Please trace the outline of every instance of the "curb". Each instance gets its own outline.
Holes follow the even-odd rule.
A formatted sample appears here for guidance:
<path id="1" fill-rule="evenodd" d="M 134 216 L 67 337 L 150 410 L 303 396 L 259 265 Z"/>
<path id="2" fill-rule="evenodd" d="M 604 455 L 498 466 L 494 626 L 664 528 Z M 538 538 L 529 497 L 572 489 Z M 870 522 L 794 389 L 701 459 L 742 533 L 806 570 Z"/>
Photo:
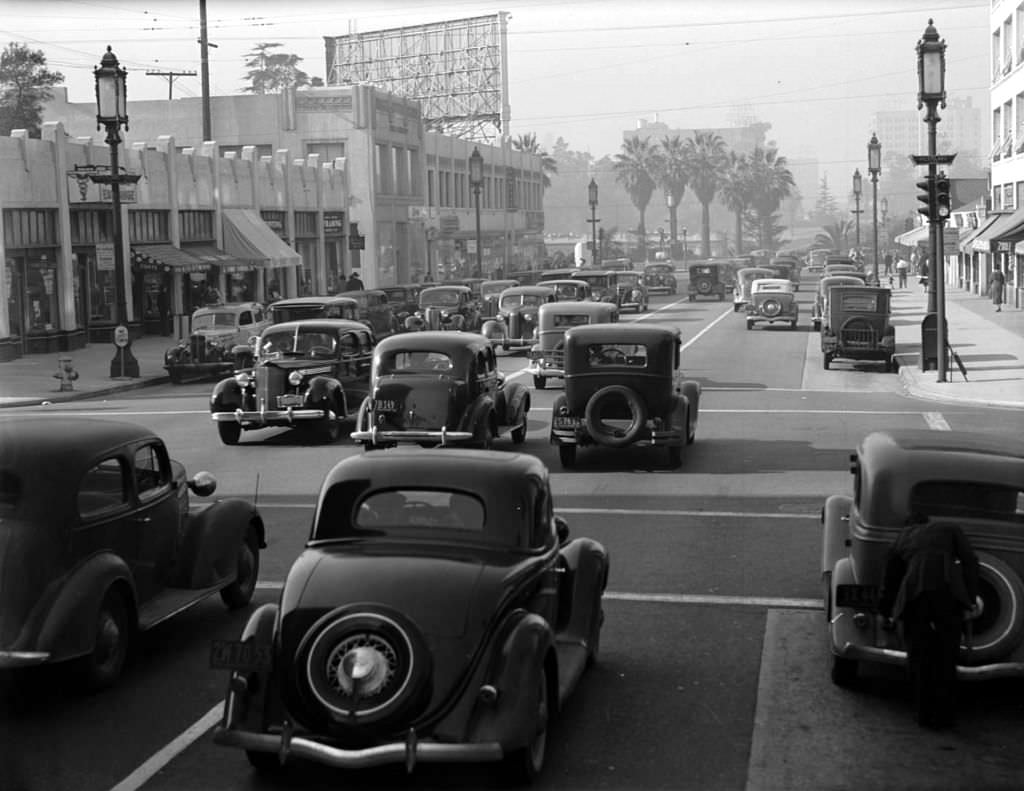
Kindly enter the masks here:
<path id="1" fill-rule="evenodd" d="M 953 396 L 942 393 L 937 393 L 920 384 L 918 379 L 922 373 L 917 365 L 919 354 L 909 354 L 895 355 L 899 365 L 898 371 L 902 390 L 906 395 L 924 400 L 954 405 L 962 405 L 967 404 L 1019 410 L 1024 409 L 1024 404 L 1018 401 L 1007 401 L 966 396 L 959 394 Z M 913 363 L 905 363 L 904 358 L 914 359 Z"/>
<path id="2" fill-rule="evenodd" d="M 37 396 L 13 397 L 9 400 L 0 402 L 0 409 L 30 406 L 37 406 L 45 404 L 71 402 L 140 389 L 152 386 L 168 383 L 171 379 L 165 375 L 145 379 L 141 381 L 116 385 L 95 390 L 63 392 L 55 391 L 51 397 Z"/>

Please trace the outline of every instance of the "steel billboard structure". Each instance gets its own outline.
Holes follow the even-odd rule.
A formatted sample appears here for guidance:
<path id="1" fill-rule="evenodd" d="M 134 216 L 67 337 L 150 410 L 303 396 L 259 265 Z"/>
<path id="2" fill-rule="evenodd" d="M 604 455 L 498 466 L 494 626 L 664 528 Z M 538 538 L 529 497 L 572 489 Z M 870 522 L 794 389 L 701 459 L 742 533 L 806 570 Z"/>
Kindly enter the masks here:
<path id="1" fill-rule="evenodd" d="M 507 67 L 507 11 L 497 14 L 325 38 L 327 84 L 331 86 L 369 84 L 396 95 L 420 101 L 424 120 L 429 130 L 485 143 L 508 136 L 509 114 Z"/>

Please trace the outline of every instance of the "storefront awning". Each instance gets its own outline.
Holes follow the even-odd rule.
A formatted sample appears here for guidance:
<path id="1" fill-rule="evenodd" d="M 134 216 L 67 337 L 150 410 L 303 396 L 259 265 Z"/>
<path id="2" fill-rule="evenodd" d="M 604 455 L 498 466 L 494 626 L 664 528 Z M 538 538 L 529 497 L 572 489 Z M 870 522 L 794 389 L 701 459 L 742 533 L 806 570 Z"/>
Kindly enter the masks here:
<path id="1" fill-rule="evenodd" d="M 920 242 L 929 240 L 929 225 L 922 225 L 901 234 L 895 237 L 895 242 L 900 245 L 909 247 L 913 247 Z"/>
<path id="2" fill-rule="evenodd" d="M 989 215 L 979 223 L 978 227 L 973 229 L 968 233 L 960 238 L 959 245 L 961 252 L 966 253 L 972 252 L 973 248 L 973 242 L 976 237 L 990 227 L 999 217 L 999 215 Z"/>
<path id="3" fill-rule="evenodd" d="M 262 219 L 257 211 L 249 209 L 223 209 L 224 246 L 227 252 L 236 258 L 264 267 L 287 267 L 298 266 L 302 258 L 279 237 Z"/>
<path id="4" fill-rule="evenodd" d="M 995 242 L 1002 236 L 1015 230 L 1024 222 L 1024 208 L 1012 213 L 1008 212 L 995 215 L 995 219 L 978 233 L 971 242 L 971 248 L 975 251 L 988 253 L 993 251 Z"/>
<path id="5" fill-rule="evenodd" d="M 208 263 L 219 267 L 226 273 L 249 271 L 257 267 L 252 261 L 241 260 L 222 251 L 212 246 L 202 245 L 188 247 L 188 252 L 195 257 Z"/>
<path id="6" fill-rule="evenodd" d="M 164 267 L 181 272 L 204 272 L 208 270 L 212 262 L 204 261 L 183 250 L 167 244 L 158 245 L 139 245 L 131 247 L 132 259 L 132 264 L 142 270 L 156 271 Z"/>
<path id="7" fill-rule="evenodd" d="M 996 243 L 1005 242 L 1016 242 L 1024 240 L 1024 209 L 1018 209 L 1009 217 L 1013 222 L 1011 226 L 992 237 L 991 241 Z"/>

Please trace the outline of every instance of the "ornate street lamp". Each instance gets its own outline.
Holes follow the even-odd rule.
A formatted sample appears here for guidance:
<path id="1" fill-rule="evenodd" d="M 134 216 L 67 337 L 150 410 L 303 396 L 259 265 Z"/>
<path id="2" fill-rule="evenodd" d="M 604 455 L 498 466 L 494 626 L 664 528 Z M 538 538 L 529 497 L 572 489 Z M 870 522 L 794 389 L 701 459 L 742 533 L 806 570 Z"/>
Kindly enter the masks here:
<path id="1" fill-rule="evenodd" d="M 855 199 L 855 208 L 854 212 L 856 220 L 856 237 L 855 248 L 859 256 L 860 251 L 860 216 L 861 212 L 860 205 L 860 200 L 862 192 L 862 178 L 859 169 L 855 169 L 853 176 L 853 191 Z"/>
<path id="2" fill-rule="evenodd" d="M 109 45 L 99 67 L 94 70 L 97 106 L 97 130 L 105 128 L 107 133 L 106 142 L 110 150 L 110 176 L 98 174 L 91 177 L 95 183 L 109 184 L 111 188 L 112 232 L 114 246 L 115 288 L 117 307 L 117 325 L 114 330 L 115 355 L 110 364 L 110 378 L 139 377 L 139 365 L 131 350 L 131 343 L 127 326 L 127 307 L 121 214 L 120 184 L 125 183 L 136 183 L 140 175 L 122 174 L 119 167 L 118 147 L 122 140 L 120 133 L 121 126 L 128 130 L 128 119 L 126 107 L 126 70 L 122 69 Z"/>
<path id="3" fill-rule="evenodd" d="M 868 144 L 868 166 L 873 188 L 873 198 L 872 202 L 873 210 L 874 274 L 875 283 L 879 283 L 879 259 L 878 222 L 878 180 L 881 170 L 881 145 L 874 132 Z"/>
<path id="4" fill-rule="evenodd" d="M 674 195 L 670 192 L 666 192 L 666 203 L 669 215 L 669 239 L 670 243 L 669 247 L 670 253 L 670 257 L 674 256 L 678 246 L 677 225 L 677 215 Z"/>
<path id="5" fill-rule="evenodd" d="M 592 265 L 598 268 L 600 259 L 600 253 L 597 241 L 597 234 L 598 220 L 596 217 L 596 209 L 598 205 L 598 185 L 593 177 L 588 186 L 588 200 L 591 211 L 591 218 L 589 221 L 592 226 Z"/>
<path id="6" fill-rule="evenodd" d="M 476 146 L 469 158 L 469 180 L 474 195 L 475 207 L 476 262 L 476 268 L 479 276 L 483 276 L 482 265 L 482 252 L 480 206 L 480 194 L 483 181 L 483 158 Z"/>

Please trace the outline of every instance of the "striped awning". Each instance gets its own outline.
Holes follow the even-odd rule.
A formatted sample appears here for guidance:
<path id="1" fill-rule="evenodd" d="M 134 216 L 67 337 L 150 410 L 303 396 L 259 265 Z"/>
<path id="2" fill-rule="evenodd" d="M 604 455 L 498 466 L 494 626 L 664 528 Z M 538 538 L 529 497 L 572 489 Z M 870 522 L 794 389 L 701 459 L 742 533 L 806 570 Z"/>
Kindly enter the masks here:
<path id="1" fill-rule="evenodd" d="M 144 271 L 158 271 L 165 269 L 183 272 L 205 272 L 209 270 L 211 263 L 200 259 L 181 249 L 168 244 L 159 244 L 155 245 L 141 245 L 131 246 L 132 266 Z"/>

